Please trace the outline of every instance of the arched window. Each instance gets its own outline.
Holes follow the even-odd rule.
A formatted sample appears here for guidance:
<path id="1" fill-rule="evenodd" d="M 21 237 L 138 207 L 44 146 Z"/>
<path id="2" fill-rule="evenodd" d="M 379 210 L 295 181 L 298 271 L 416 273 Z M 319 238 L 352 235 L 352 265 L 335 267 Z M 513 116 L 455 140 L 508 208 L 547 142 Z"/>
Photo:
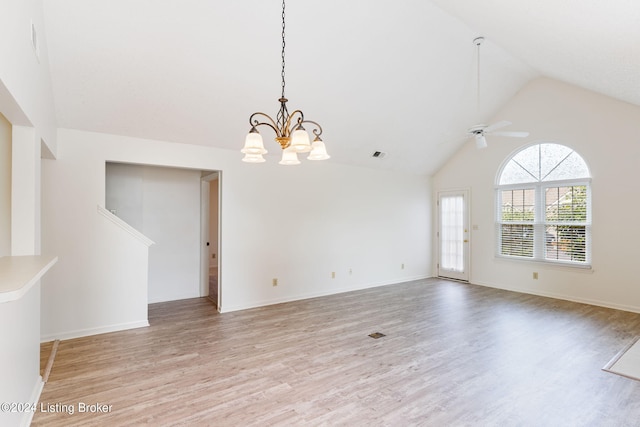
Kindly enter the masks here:
<path id="1" fill-rule="evenodd" d="M 498 174 L 496 196 L 497 203 L 496 216 L 497 256 L 585 266 L 590 266 L 591 258 L 591 195 L 590 186 L 591 180 L 588 166 L 582 157 L 569 147 L 553 143 L 542 143 L 523 148 L 506 161 Z"/>

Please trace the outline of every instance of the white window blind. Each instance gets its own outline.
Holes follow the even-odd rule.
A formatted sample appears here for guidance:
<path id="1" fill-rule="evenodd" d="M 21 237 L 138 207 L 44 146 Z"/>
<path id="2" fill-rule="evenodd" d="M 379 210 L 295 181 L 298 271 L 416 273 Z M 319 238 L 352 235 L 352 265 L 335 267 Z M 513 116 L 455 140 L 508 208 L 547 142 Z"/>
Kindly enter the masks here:
<path id="1" fill-rule="evenodd" d="M 587 240 L 591 240 L 587 234 L 590 230 L 587 213 L 587 185 L 577 185 L 573 186 L 545 187 L 545 258 L 551 260 L 585 262 L 587 258 Z"/>

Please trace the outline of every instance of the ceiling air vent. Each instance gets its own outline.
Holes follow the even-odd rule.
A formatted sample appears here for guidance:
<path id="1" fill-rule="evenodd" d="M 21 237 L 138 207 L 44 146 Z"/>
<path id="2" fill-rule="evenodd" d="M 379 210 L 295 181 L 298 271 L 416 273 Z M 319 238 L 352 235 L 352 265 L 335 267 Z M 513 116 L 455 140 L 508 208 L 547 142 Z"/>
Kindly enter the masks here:
<path id="1" fill-rule="evenodd" d="M 380 159 L 384 158 L 387 154 L 386 152 L 378 151 L 374 151 L 371 157 L 375 158 L 379 158 Z"/>

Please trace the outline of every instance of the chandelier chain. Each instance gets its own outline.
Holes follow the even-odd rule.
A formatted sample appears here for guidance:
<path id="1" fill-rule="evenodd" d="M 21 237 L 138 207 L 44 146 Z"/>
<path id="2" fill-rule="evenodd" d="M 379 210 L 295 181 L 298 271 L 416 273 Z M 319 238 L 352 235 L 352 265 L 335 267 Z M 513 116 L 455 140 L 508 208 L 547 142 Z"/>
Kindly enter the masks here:
<path id="1" fill-rule="evenodd" d="M 281 55 L 282 59 L 282 68 L 281 73 L 282 81 L 281 86 L 282 84 L 282 98 L 286 97 L 285 96 L 285 45 L 286 47 L 285 38 L 285 0 L 283 0 L 282 5 L 282 51 Z"/>

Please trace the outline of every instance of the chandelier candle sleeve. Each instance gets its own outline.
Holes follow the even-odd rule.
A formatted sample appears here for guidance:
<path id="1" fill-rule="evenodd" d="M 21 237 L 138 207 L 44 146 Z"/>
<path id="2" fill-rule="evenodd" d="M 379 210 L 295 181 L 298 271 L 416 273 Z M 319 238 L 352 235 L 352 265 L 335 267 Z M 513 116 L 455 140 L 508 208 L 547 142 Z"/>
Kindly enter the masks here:
<path id="1" fill-rule="evenodd" d="M 252 163 L 261 163 L 266 160 L 262 156 L 268 152 L 264 147 L 262 137 L 256 127 L 263 126 L 270 127 L 276 134 L 275 139 L 282 149 L 282 159 L 278 164 L 287 165 L 301 164 L 296 154 L 301 153 L 309 153 L 307 160 L 325 160 L 330 158 L 326 150 L 325 144 L 320 137 L 322 130 L 321 126 L 316 122 L 305 119 L 302 111 L 296 110 L 289 114 L 286 104 L 288 100 L 285 96 L 285 0 L 282 2 L 282 67 L 281 71 L 282 81 L 281 85 L 282 89 L 281 97 L 279 98 L 280 108 L 275 120 L 265 113 L 259 112 L 254 113 L 249 117 L 250 130 L 245 140 L 245 144 L 241 152 L 245 155 L 241 161 Z M 303 127 L 303 123 L 313 126 L 312 131 L 315 137 L 312 143 L 306 129 Z"/>

